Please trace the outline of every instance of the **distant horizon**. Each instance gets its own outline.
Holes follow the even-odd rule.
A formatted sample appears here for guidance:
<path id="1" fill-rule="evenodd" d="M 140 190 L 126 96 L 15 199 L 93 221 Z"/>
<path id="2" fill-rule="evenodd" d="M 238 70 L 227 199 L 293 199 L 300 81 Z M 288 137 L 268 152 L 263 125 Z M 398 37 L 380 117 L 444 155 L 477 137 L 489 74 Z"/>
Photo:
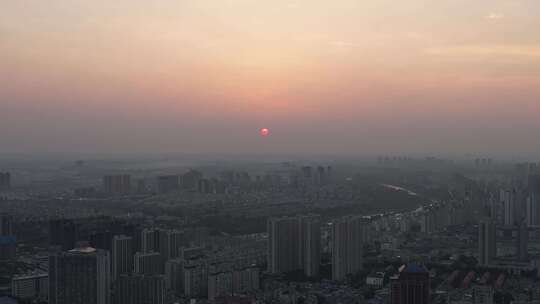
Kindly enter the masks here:
<path id="1" fill-rule="evenodd" d="M 414 160 L 424 160 L 429 158 L 433 158 L 452 161 L 469 161 L 477 159 L 490 159 L 495 162 L 511 163 L 514 162 L 540 162 L 540 158 L 536 154 L 508 156 L 479 154 L 419 153 L 368 153 L 364 154 L 360 153 L 341 154 L 321 153 L 266 153 L 262 152 L 244 153 L 194 152 L 84 152 L 80 153 L 74 152 L 53 152 L 49 151 L 45 152 L 10 153 L 0 152 L 0 161 L 18 160 L 41 161 L 50 160 L 70 162 L 74 162 L 79 160 L 86 161 L 113 161 L 180 160 L 184 159 L 191 160 L 198 159 L 204 161 L 233 161 L 244 160 L 250 162 L 256 161 L 261 162 L 314 161 L 323 160 L 339 162 L 342 161 L 376 161 L 378 157 L 388 157 L 391 159 L 395 157 L 408 157 Z"/>

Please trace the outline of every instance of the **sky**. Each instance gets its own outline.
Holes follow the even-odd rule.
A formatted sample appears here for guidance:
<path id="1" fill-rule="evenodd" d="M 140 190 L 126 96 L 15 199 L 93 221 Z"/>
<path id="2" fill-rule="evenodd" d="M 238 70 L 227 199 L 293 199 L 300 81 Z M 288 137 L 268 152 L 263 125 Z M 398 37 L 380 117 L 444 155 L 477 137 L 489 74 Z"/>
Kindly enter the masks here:
<path id="1" fill-rule="evenodd" d="M 271 0 L 92 0 L 1 0 L 0 5 L 0 152 L 144 153 L 148 152 L 318 154 L 453 154 L 515 157 L 540 154 L 540 1 L 536 0 Z M 260 138 L 258 130 L 264 127 L 270 128 L 271 136 Z"/>

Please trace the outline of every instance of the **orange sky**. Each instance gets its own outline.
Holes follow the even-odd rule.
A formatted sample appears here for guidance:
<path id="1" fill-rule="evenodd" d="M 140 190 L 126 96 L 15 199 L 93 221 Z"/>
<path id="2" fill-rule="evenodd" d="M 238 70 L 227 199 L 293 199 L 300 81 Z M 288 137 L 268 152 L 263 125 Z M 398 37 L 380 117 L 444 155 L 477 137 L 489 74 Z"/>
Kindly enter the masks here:
<path id="1" fill-rule="evenodd" d="M 376 153 L 385 151 L 411 153 L 467 153 L 515 155 L 540 152 L 540 143 L 531 139 L 530 135 L 540 130 L 540 2 L 535 0 L 419 0 L 401 1 L 379 0 L 273 0 L 125 0 L 107 1 L 65 0 L 49 1 L 27 0 L 5 0 L 0 3 L 0 146 L 4 151 L 142 151 L 317 153 Z M 272 138 L 261 143 L 256 130 L 264 125 L 272 129 Z"/>

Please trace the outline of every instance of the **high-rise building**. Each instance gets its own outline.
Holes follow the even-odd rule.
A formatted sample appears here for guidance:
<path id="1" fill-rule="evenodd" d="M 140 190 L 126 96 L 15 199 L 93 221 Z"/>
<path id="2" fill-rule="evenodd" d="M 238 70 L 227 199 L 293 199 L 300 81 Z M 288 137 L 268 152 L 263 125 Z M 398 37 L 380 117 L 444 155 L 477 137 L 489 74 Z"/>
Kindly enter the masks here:
<path id="1" fill-rule="evenodd" d="M 242 269 L 237 269 L 233 271 L 233 293 L 236 294 L 257 291 L 260 287 L 260 270 L 255 267 L 249 267 Z"/>
<path id="2" fill-rule="evenodd" d="M 311 277 L 318 276 L 319 272 L 321 257 L 321 228 L 319 216 L 314 215 L 312 216 L 299 216 L 300 225 L 299 229 L 300 249 L 299 255 L 300 263 L 306 276 Z"/>
<path id="3" fill-rule="evenodd" d="M 159 230 L 153 229 L 144 229 L 141 233 L 141 251 L 144 253 L 152 252 L 156 252 L 159 251 L 159 234 L 160 234 Z"/>
<path id="4" fill-rule="evenodd" d="M 430 277 L 429 273 L 425 267 L 417 264 L 409 264 L 400 272 L 398 276 L 391 279 L 391 304 L 429 304 L 431 300 L 430 297 Z"/>
<path id="5" fill-rule="evenodd" d="M 321 233 L 319 216 L 315 215 L 305 215 L 307 216 L 273 218 L 269 219 L 267 225 L 269 237 L 268 244 L 268 268 L 271 273 L 280 273 L 303 269 L 306 276 L 316 276 L 319 274 L 321 243 Z"/>
<path id="6" fill-rule="evenodd" d="M 514 189 L 510 190 L 500 190 L 500 199 L 502 203 L 504 212 L 504 226 L 514 226 L 516 223 L 516 193 Z"/>
<path id="7" fill-rule="evenodd" d="M 298 218 L 294 217 L 285 217 L 281 218 L 272 218 L 267 221 L 268 241 L 269 239 L 267 259 L 268 257 L 268 269 L 270 273 L 281 273 L 301 269 L 300 261 L 299 254 L 300 256 L 299 223 Z"/>
<path id="8" fill-rule="evenodd" d="M 313 177 L 312 168 L 311 166 L 303 166 L 302 169 L 302 180 L 304 184 L 309 184 L 313 181 Z"/>
<path id="9" fill-rule="evenodd" d="M 186 297 L 206 297 L 208 294 L 208 266 L 204 263 L 198 263 L 192 265 L 184 266 L 184 280 L 183 278 L 184 285 L 183 289 Z"/>
<path id="10" fill-rule="evenodd" d="M 518 260 L 523 261 L 528 261 L 528 239 L 529 233 L 527 225 L 525 221 L 522 221 L 518 227 L 517 248 L 517 256 Z"/>
<path id="11" fill-rule="evenodd" d="M 198 181 L 198 192 L 200 193 L 207 194 L 215 192 L 212 186 L 212 181 L 209 179 L 207 179 L 203 178 Z"/>
<path id="12" fill-rule="evenodd" d="M 540 226 L 540 175 L 535 174 L 533 175 L 529 175 L 528 180 L 528 196 L 526 199 L 526 221 L 528 226 Z"/>
<path id="13" fill-rule="evenodd" d="M 526 221 L 527 225 L 531 227 L 534 226 L 540 226 L 540 193 L 532 192 L 531 192 L 527 198 L 526 201 Z"/>
<path id="14" fill-rule="evenodd" d="M 11 293 L 13 297 L 21 299 L 28 301 L 34 300 L 41 301 L 48 301 L 48 282 L 49 282 L 47 273 L 32 273 L 34 274 L 22 275 L 17 275 L 12 278 L 11 285 Z"/>
<path id="15" fill-rule="evenodd" d="M 208 294 L 207 296 L 209 301 L 213 301 L 216 297 L 225 296 L 233 296 L 233 272 L 219 272 L 217 273 L 213 273 L 208 275 Z"/>
<path id="16" fill-rule="evenodd" d="M 327 175 L 325 171 L 325 167 L 321 166 L 318 166 L 317 169 L 315 177 L 315 181 L 317 185 L 322 185 L 326 183 L 327 179 Z"/>
<path id="17" fill-rule="evenodd" d="M 133 275 L 121 275 L 115 284 L 114 291 L 113 304 L 164 304 L 166 295 L 164 276 L 158 275 L 139 275 L 135 274 Z"/>
<path id="18" fill-rule="evenodd" d="M 174 259 L 168 260 L 165 264 L 165 281 L 166 289 L 176 295 L 179 296 L 183 294 L 183 290 L 184 284 L 183 286 L 184 275 L 183 271 L 184 265 L 184 259 L 176 258 L 178 259 Z"/>
<path id="19" fill-rule="evenodd" d="M 230 271 L 222 271 L 210 273 L 208 276 L 208 299 L 213 300 L 218 297 L 221 297 L 253 292 L 259 290 L 259 269 L 255 267 L 250 267 L 242 269 L 237 269 Z"/>
<path id="20" fill-rule="evenodd" d="M 0 236 L 9 236 L 14 234 L 13 231 L 13 218 L 11 215 L 4 213 L 0 213 Z"/>
<path id="21" fill-rule="evenodd" d="M 11 174 L 8 172 L 0 172 L 0 191 L 5 190 L 9 190 L 11 187 Z"/>
<path id="22" fill-rule="evenodd" d="M 203 176 L 201 172 L 194 170 L 190 170 L 182 176 L 182 188 L 186 190 L 197 190 L 199 180 L 202 179 Z"/>
<path id="23" fill-rule="evenodd" d="M 365 226 L 361 217 L 353 216 L 348 216 L 333 222 L 332 229 L 332 278 L 335 280 L 343 280 L 348 274 L 353 274 L 361 270 L 363 266 L 363 250 L 364 240 L 363 238 Z"/>
<path id="24" fill-rule="evenodd" d="M 78 248 L 65 252 L 59 252 L 49 257 L 49 304 L 110 304 L 110 259 L 107 251 L 87 247 L 85 248 Z"/>
<path id="25" fill-rule="evenodd" d="M 479 234 L 478 233 L 479 255 L 479 265 L 487 265 L 491 264 L 496 256 L 496 227 L 494 221 L 490 219 L 486 219 L 479 222 L 478 228 Z"/>
<path id="26" fill-rule="evenodd" d="M 180 256 L 180 249 L 185 243 L 185 235 L 184 231 L 174 230 L 159 230 L 159 251 L 165 261 L 167 260 L 176 258 Z"/>
<path id="27" fill-rule="evenodd" d="M 112 264 L 112 279 L 113 281 L 119 278 L 120 275 L 132 273 L 134 268 L 133 249 L 133 241 L 132 237 L 122 235 L 118 235 L 113 237 L 112 244 L 112 250 L 111 254 Z"/>
<path id="28" fill-rule="evenodd" d="M 154 252 L 144 253 L 137 252 L 134 257 L 134 271 L 136 274 L 153 275 L 164 274 L 164 264 L 161 256 L 158 252 Z"/>
<path id="29" fill-rule="evenodd" d="M 178 191 L 180 187 L 180 183 L 179 181 L 180 179 L 178 175 L 168 175 L 166 176 L 159 176 L 157 182 L 158 192 L 161 193 L 167 193 L 171 192 Z"/>
<path id="30" fill-rule="evenodd" d="M 78 238 L 78 227 L 73 220 L 63 219 L 56 219 L 49 222 L 49 240 L 50 246 L 56 246 L 60 247 L 63 251 L 74 249 Z"/>
<path id="31" fill-rule="evenodd" d="M 131 190 L 131 176 L 126 174 L 122 175 L 107 175 L 103 177 L 103 186 L 104 192 L 108 194 L 113 195 L 129 194 Z"/>
<path id="32" fill-rule="evenodd" d="M 13 218 L 10 214 L 0 213 L 0 260 L 12 260 L 16 258 L 16 250 L 17 240 L 13 230 Z"/>

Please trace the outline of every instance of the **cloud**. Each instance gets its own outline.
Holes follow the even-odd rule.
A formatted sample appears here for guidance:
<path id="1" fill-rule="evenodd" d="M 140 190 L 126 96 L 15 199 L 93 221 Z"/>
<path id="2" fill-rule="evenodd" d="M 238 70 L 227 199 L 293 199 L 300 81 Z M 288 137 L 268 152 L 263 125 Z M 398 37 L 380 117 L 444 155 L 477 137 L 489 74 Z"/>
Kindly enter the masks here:
<path id="1" fill-rule="evenodd" d="M 500 13 L 495 13 L 493 12 L 483 17 L 486 18 L 484 19 L 495 21 L 495 20 L 499 20 L 504 18 L 504 15 Z"/>
<path id="2" fill-rule="evenodd" d="M 356 46 L 356 43 L 345 41 L 333 41 L 329 42 L 329 44 L 334 46 L 341 47 L 345 48 L 350 47 Z"/>
<path id="3" fill-rule="evenodd" d="M 425 53 L 430 55 L 447 56 L 511 56 L 534 57 L 540 57 L 540 45 L 463 45 L 461 46 L 453 46 L 435 47 L 424 49 Z"/>

